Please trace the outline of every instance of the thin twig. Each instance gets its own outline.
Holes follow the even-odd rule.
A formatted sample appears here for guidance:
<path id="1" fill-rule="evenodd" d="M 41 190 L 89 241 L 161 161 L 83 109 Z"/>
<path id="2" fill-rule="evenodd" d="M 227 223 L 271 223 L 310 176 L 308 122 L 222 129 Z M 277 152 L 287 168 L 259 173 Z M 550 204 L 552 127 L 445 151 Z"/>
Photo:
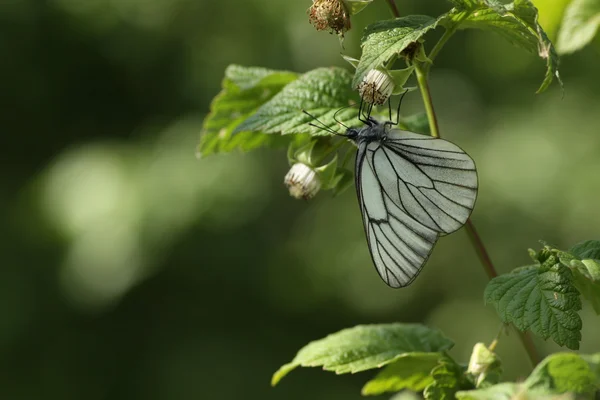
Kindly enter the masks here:
<path id="1" fill-rule="evenodd" d="M 417 63 L 415 67 L 417 78 L 417 82 L 421 92 L 430 127 L 431 135 L 438 138 L 440 137 L 440 131 L 432 100 L 427 77 L 427 72 L 422 66 Z M 465 225 L 467 233 L 485 271 L 490 279 L 499 276 L 485 247 L 472 222 L 469 217 Z M 534 366 L 538 364 L 540 359 L 532 339 L 529 332 L 522 332 L 515 328 L 523 345 L 526 350 L 531 362 Z"/>
<path id="2" fill-rule="evenodd" d="M 399 18 L 400 16 L 399 10 L 398 9 L 396 5 L 394 0 L 386 0 L 389 6 L 394 17 Z"/>

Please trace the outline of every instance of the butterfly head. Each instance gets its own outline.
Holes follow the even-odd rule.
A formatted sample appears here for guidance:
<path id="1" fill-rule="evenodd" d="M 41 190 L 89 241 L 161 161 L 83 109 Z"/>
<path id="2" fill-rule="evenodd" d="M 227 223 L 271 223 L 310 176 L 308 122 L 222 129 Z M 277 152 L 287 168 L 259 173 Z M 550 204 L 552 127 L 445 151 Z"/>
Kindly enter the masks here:
<path id="1" fill-rule="evenodd" d="M 351 128 L 347 129 L 345 136 L 352 140 L 358 144 L 362 142 L 370 142 L 378 140 L 383 140 L 387 137 L 387 133 L 389 122 L 380 122 L 370 116 L 366 119 L 361 121 L 366 124 L 361 128 Z"/>

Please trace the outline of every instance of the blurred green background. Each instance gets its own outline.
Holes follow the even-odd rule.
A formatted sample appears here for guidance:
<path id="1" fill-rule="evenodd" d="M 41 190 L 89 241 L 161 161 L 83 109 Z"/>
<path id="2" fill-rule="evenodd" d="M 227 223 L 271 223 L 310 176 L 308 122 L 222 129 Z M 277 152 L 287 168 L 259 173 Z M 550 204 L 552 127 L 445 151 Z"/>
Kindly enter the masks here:
<path id="1" fill-rule="evenodd" d="M 452 355 L 465 363 L 476 341 L 491 342 L 501 325 L 493 310 L 481 301 L 487 279 L 463 231 L 442 239 L 422 275 L 406 290 L 390 290 L 378 277 L 368 255 L 354 190 L 334 199 L 324 192 L 311 202 L 295 201 L 281 184 L 288 167 L 283 150 L 194 158 L 194 151 L 210 101 L 218 92 L 225 67 L 232 63 L 302 72 L 324 65 L 345 65 L 337 37 L 315 31 L 306 20 L 310 1 L 240 0 L 225 2 L 201 0 L 8 0 L 0 1 L 0 122 L 2 143 L 0 201 L 0 399 L 360 399 L 360 388 L 372 373 L 338 376 L 315 369 L 296 370 L 275 388 L 269 388 L 270 375 L 308 341 L 362 322 L 421 322 L 441 329 L 457 343 Z M 599 166 L 600 47 L 597 40 L 578 54 L 562 58 L 561 73 L 566 85 L 564 100 L 557 85 L 542 95 L 533 94 L 543 79 L 544 63 L 487 32 L 458 32 L 438 57 L 430 80 L 443 134 L 469 152 L 478 165 L 481 187 L 473 219 L 500 272 L 528 263 L 527 247 L 539 248 L 539 238 L 566 249 L 580 240 L 598 238 L 599 219 L 597 181 Z M 377 1 L 355 18 L 345 43 L 346 53 L 357 57 L 361 29 L 372 21 L 391 17 L 384 1 Z M 514 334 L 500 339 L 499 350 L 509 379 L 529 373 L 526 357 Z M 566 0 L 537 0 L 542 25 L 554 39 Z M 599 322 L 587 304 L 581 313 L 584 320 L 582 352 L 600 350 Z M 439 14 L 450 8 L 446 1 L 397 0 L 401 14 Z M 417 93 L 406 96 L 404 114 L 423 110 Z M 543 354 L 557 350 L 551 342 L 535 341 Z"/>

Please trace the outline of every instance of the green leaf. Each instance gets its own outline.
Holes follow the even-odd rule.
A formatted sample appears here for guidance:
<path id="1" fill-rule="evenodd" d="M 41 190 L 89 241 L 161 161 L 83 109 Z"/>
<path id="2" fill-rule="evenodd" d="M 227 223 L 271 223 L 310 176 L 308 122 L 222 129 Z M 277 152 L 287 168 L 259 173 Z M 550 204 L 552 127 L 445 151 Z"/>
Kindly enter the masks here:
<path id="1" fill-rule="evenodd" d="M 383 66 L 394 57 L 398 55 L 411 44 L 417 41 L 421 38 L 430 30 L 436 27 L 438 20 L 429 16 L 419 15 L 412 15 L 410 16 L 377 22 L 366 27 L 361 42 L 363 51 L 352 82 L 352 87 L 357 87 L 367 73 L 372 69 L 379 68 Z"/>
<path id="2" fill-rule="evenodd" d="M 434 381 L 426 387 L 423 394 L 426 400 L 447 400 L 454 399 L 456 392 L 462 389 L 468 389 L 472 387 L 464 377 L 464 369 L 449 358 L 446 358 L 439 363 L 437 367 L 432 370 L 431 374 Z"/>
<path id="3" fill-rule="evenodd" d="M 530 330 L 545 339 L 551 337 L 557 344 L 573 349 L 578 349 L 581 336 L 582 321 L 577 312 L 581 309 L 581 301 L 577 290 L 573 283 L 573 276 L 569 269 L 559 263 L 548 269 L 534 267 L 521 269 L 517 272 L 496 277 L 489 282 L 485 290 L 485 301 L 494 305 L 502 321 L 506 323 L 513 323 L 520 331 Z"/>
<path id="4" fill-rule="evenodd" d="M 538 22 L 538 10 L 530 0 L 515 0 L 511 3 L 503 4 L 494 0 L 452 0 L 456 7 L 448 14 L 440 19 L 439 23 L 453 30 L 457 25 L 459 29 L 481 29 L 495 32 L 513 44 L 539 56 L 546 61 L 547 68 L 545 78 L 537 92 L 541 93 L 547 89 L 555 77 L 562 88 L 562 84 L 558 71 L 558 55 L 553 45 Z"/>
<path id="5" fill-rule="evenodd" d="M 454 344 L 440 332 L 417 324 L 410 324 L 394 323 L 396 324 L 361 325 L 343 330 L 316 341 L 310 343 L 302 348 L 291 362 L 283 366 L 273 375 L 271 383 L 275 385 L 292 370 L 299 366 L 308 367 L 322 366 L 324 370 L 333 371 L 338 374 L 351 373 L 382 367 L 397 360 L 407 353 L 418 352 L 441 352 L 451 348 Z"/>
<path id="6" fill-rule="evenodd" d="M 524 400 L 575 400 L 575 396 L 572 394 L 558 394 L 550 393 L 546 391 L 537 389 L 530 389 L 525 384 L 513 383 L 507 382 L 488 387 L 489 388 L 466 391 L 461 391 L 456 394 L 456 399 L 471 400 L 511 400 L 515 399 Z"/>
<path id="7" fill-rule="evenodd" d="M 579 355 L 572 353 L 556 353 L 547 357 L 537 366 L 524 383 L 528 388 L 535 389 L 540 389 L 557 394 L 569 392 L 585 395 L 590 395 L 600 388 L 600 376 L 598 376 L 598 362 L 600 358 L 600 353 L 589 357 L 590 363 Z"/>
<path id="8" fill-rule="evenodd" d="M 558 34 L 557 45 L 558 52 L 562 54 L 570 53 L 579 50 L 592 41 L 600 25 L 600 1 L 596 0 L 574 0 L 566 7 L 560 30 Z"/>
<path id="9" fill-rule="evenodd" d="M 456 399 L 473 400 L 509 400 L 521 397 L 516 397 L 516 394 L 523 392 L 522 385 L 514 383 L 502 383 L 483 389 L 464 391 L 460 391 L 456 393 Z"/>
<path id="10" fill-rule="evenodd" d="M 574 283 L 577 288 L 584 297 L 592 306 L 597 315 L 600 315 L 600 280 L 594 280 L 590 279 L 590 274 L 584 272 L 585 270 L 581 268 L 574 268 L 573 271 L 574 279 Z M 583 260 L 582 264 L 586 267 L 586 263 L 592 267 L 597 273 L 600 271 L 600 266 L 593 260 Z"/>
<path id="11" fill-rule="evenodd" d="M 571 268 L 574 274 L 574 284 L 581 293 L 590 303 L 597 314 L 600 315 L 600 242 L 595 240 L 589 240 L 573 246 L 565 256 L 561 258 L 561 262 Z M 579 259 L 573 259 L 575 257 Z"/>
<path id="12" fill-rule="evenodd" d="M 588 240 L 575 245 L 569 249 L 569 253 L 582 260 L 585 259 L 600 259 L 600 241 L 594 240 Z"/>
<path id="13" fill-rule="evenodd" d="M 288 143 L 280 138 L 254 133 L 231 136 L 235 127 L 281 90 L 289 83 L 297 79 L 298 75 L 292 72 L 271 70 L 255 67 L 244 67 L 236 65 L 230 65 L 225 72 L 225 77 L 222 83 L 223 90 L 213 99 L 211 106 L 211 111 L 204 121 L 200 141 L 197 150 L 198 155 L 204 156 L 220 152 L 229 152 L 236 148 L 247 151 L 268 144 L 275 145 Z"/>
<path id="14" fill-rule="evenodd" d="M 366 383 L 362 390 L 362 395 L 378 395 L 387 392 L 396 392 L 405 389 L 409 389 L 416 392 L 422 391 L 426 387 L 433 382 L 433 378 L 431 374 L 432 369 L 437 366 L 439 361 L 443 356 L 441 353 L 406 353 L 395 362 L 388 365 L 371 380 Z"/>
<path id="15" fill-rule="evenodd" d="M 358 97 L 351 87 L 351 74 L 345 69 L 333 67 L 331 68 L 320 68 L 307 72 L 298 79 L 288 85 L 270 100 L 261 106 L 258 111 L 240 124 L 234 131 L 234 135 L 244 131 L 258 131 L 269 134 L 290 134 L 307 133 L 314 136 L 331 135 L 326 130 L 308 125 L 312 122 L 317 125 L 322 125 L 301 111 L 305 110 L 326 126 L 338 132 L 343 133 L 340 123 L 350 126 L 359 126 L 360 122 L 357 118 L 357 110 L 349 105 L 358 103 Z M 341 110 L 344 106 L 349 108 Z"/>
<path id="16" fill-rule="evenodd" d="M 430 135 L 429 121 L 426 113 L 417 113 L 419 114 L 414 114 L 407 117 L 401 117 L 399 124 L 401 128 L 409 131 L 423 134 Z"/>

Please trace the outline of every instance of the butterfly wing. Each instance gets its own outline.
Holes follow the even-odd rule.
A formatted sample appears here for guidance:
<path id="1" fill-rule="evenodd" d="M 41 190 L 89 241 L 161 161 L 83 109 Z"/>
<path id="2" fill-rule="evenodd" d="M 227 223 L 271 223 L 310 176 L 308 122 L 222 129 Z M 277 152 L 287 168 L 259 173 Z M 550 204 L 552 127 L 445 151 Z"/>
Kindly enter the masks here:
<path id="1" fill-rule="evenodd" d="M 387 285 L 396 288 L 407 286 L 416 278 L 430 254 L 439 235 L 437 232 L 425 226 L 410 216 L 399 201 L 397 196 L 390 196 L 389 191 L 382 186 L 382 181 L 377 175 L 381 172 L 376 169 L 375 157 L 382 147 L 376 141 L 369 144 L 364 143 L 360 145 L 356 162 L 356 187 L 366 235 L 370 253 L 378 273 Z"/>
<path id="2" fill-rule="evenodd" d="M 467 220 L 473 208 L 477 193 L 477 175 L 473 160 L 457 146 L 447 141 L 396 129 L 389 132 L 385 141 L 362 142 L 359 148 L 356 163 L 356 186 L 370 252 L 379 275 L 391 287 L 405 287 L 414 280 L 428 258 L 440 234 L 448 234 L 460 228 Z"/>
<path id="3" fill-rule="evenodd" d="M 395 129 L 388 133 L 386 141 L 382 143 L 381 151 L 375 161 L 378 175 L 382 177 L 381 182 L 382 186 L 398 194 L 407 213 L 422 224 L 441 234 L 449 234 L 463 226 L 472 212 L 477 197 L 478 181 L 475 163 L 460 147 L 446 140 Z M 380 170 L 388 173 L 379 174 Z"/>

